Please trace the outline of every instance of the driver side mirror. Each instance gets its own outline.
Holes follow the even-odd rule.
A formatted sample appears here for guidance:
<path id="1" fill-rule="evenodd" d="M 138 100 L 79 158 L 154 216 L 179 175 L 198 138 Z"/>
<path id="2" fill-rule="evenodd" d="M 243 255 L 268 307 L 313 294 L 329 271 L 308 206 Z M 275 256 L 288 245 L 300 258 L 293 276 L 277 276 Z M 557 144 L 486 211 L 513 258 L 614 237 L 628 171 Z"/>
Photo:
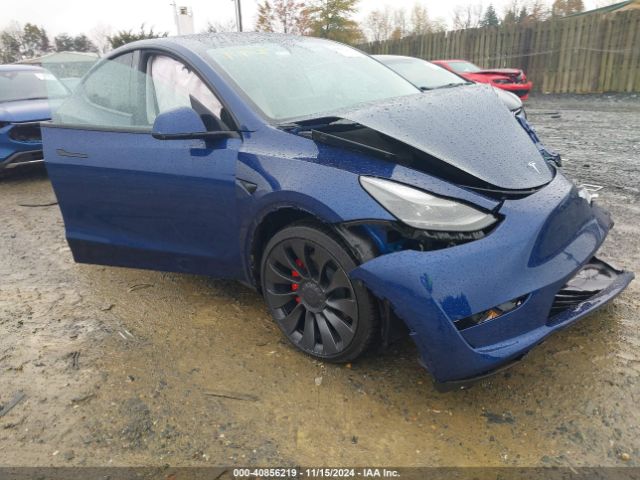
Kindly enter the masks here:
<path id="1" fill-rule="evenodd" d="M 190 107 L 180 107 L 160 114 L 155 119 L 152 131 L 153 138 L 160 140 L 208 139 L 239 138 L 239 134 L 234 131 L 223 130 L 219 131 L 207 131 L 204 122 L 198 113 Z"/>

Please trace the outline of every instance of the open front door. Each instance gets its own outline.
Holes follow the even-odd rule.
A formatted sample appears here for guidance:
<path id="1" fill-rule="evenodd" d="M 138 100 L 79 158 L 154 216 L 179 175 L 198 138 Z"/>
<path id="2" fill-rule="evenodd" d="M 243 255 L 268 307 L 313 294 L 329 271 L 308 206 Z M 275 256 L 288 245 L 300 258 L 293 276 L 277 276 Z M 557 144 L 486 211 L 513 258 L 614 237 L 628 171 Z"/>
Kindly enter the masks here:
<path id="1" fill-rule="evenodd" d="M 207 125 L 223 126 L 223 107 L 211 90 L 183 62 L 161 55 L 134 50 L 102 64 L 86 77 L 74 95 L 55 115 L 53 124 L 42 128 L 46 165 L 64 217 L 67 238 L 76 261 L 121 266 L 208 274 L 220 277 L 237 277 L 240 268 L 235 198 L 235 169 L 241 139 L 193 140 L 156 140 L 150 133 L 157 114 L 183 105 L 196 109 Z"/>

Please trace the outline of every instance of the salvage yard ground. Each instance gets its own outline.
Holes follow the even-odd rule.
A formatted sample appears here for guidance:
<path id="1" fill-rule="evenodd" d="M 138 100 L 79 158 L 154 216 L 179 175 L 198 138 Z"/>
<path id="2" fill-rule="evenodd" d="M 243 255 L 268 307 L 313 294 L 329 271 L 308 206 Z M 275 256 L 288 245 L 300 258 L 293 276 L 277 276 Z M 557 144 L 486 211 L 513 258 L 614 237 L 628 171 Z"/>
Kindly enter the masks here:
<path id="1" fill-rule="evenodd" d="M 488 465 L 551 466 L 640 465 L 640 299 L 639 280 L 611 305 L 548 340 L 519 365 L 466 391 L 441 394 L 433 388 L 429 375 L 417 364 L 415 347 L 407 340 L 380 355 L 370 355 L 351 366 L 322 364 L 292 350 L 270 319 L 259 295 L 241 285 L 201 277 L 74 264 L 63 236 L 63 223 L 51 187 L 42 168 L 12 175 L 0 181 L 0 465 L 287 465 Z M 580 182 L 604 185 L 599 202 L 612 211 L 616 224 L 603 249 L 602 258 L 640 273 L 640 98 L 629 96 L 548 96 L 532 98 L 528 105 L 529 118 L 546 144 L 562 153 L 568 175 Z"/>

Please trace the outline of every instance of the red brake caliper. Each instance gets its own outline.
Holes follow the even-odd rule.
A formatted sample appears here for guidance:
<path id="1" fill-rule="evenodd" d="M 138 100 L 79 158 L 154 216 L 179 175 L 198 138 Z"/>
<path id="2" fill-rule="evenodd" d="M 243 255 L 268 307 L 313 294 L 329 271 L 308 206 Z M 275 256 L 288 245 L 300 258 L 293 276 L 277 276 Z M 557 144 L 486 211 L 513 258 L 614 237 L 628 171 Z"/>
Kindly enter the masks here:
<path id="1" fill-rule="evenodd" d="M 299 287 L 299 283 L 293 283 L 291 286 L 292 291 L 298 291 Z M 296 259 L 295 262 L 298 267 L 303 268 L 304 266 L 303 262 L 299 259 Z M 299 273 L 297 271 L 293 270 L 292 271 L 292 277 L 296 279 L 300 277 Z M 299 296 L 295 296 L 295 301 L 299 304 L 301 300 Z"/>

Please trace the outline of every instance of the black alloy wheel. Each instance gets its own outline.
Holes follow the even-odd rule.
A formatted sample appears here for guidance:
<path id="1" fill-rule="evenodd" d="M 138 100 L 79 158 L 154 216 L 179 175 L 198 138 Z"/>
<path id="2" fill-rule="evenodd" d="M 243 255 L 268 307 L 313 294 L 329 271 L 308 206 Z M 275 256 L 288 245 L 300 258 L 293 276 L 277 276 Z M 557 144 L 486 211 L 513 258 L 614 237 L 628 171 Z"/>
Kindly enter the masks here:
<path id="1" fill-rule="evenodd" d="M 305 225 L 286 228 L 274 236 L 267 246 L 263 256 L 261 274 L 263 294 L 274 319 L 292 344 L 309 355 L 329 361 L 340 362 L 353 360 L 363 352 L 373 340 L 377 315 L 374 302 L 366 288 L 350 280 L 347 272 L 358 266 L 350 254 L 329 231 Z"/>

